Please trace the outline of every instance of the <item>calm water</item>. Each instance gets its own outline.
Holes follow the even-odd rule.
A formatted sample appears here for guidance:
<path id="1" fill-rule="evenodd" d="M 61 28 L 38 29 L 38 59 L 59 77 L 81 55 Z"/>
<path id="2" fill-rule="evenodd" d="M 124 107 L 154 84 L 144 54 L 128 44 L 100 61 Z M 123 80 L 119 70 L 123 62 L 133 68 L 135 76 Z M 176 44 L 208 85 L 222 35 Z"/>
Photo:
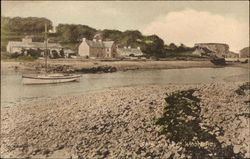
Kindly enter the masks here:
<path id="1" fill-rule="evenodd" d="M 3 107 L 14 105 L 31 101 L 31 100 L 38 99 L 49 98 L 64 95 L 70 95 L 84 93 L 97 90 L 100 90 L 112 87 L 116 87 L 133 85 L 148 84 L 153 84 L 184 83 L 188 84 L 197 83 L 223 82 L 230 81 L 248 81 L 248 70 L 243 68 L 224 67 L 226 68 L 199 68 L 179 69 L 157 70 L 141 70 L 121 72 L 112 73 L 96 74 L 83 74 L 79 82 L 63 83 L 59 84 L 37 85 L 22 85 L 21 74 L 16 73 L 8 74 L 2 72 L 1 81 L 1 103 Z"/>

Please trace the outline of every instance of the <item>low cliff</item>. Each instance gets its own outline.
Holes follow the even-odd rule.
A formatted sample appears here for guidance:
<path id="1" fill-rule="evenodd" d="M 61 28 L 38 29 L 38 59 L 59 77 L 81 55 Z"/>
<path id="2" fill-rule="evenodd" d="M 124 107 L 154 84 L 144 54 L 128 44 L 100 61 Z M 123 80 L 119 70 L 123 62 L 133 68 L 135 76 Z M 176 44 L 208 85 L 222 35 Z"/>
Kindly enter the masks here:
<path id="1" fill-rule="evenodd" d="M 248 58 L 249 56 L 249 47 L 246 47 L 241 50 L 240 51 L 240 57 L 243 58 Z"/>
<path id="2" fill-rule="evenodd" d="M 197 43 L 196 45 L 195 43 L 195 48 L 196 48 L 194 52 L 192 53 L 194 54 L 202 56 L 213 56 L 222 57 L 226 57 L 228 56 L 230 52 L 229 51 L 229 45 L 221 43 Z"/>

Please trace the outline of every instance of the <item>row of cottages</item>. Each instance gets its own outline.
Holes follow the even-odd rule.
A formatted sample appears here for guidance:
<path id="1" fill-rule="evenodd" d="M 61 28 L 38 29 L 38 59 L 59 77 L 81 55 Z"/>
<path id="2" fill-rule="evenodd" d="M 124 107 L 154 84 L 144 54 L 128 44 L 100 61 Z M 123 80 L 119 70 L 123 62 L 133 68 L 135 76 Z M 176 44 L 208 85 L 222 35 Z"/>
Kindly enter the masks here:
<path id="1" fill-rule="evenodd" d="M 88 40 L 84 38 L 83 37 L 81 44 L 79 45 L 78 52 L 79 56 L 93 58 L 115 58 L 116 56 L 116 47 L 114 43 L 114 41 L 105 41 L 93 39 L 94 40 Z"/>
<path id="2" fill-rule="evenodd" d="M 83 38 L 81 43 L 78 48 L 78 55 L 83 57 L 96 58 L 116 58 L 134 56 L 142 56 L 143 54 L 140 48 L 141 47 L 135 48 L 131 48 L 130 46 L 128 47 L 120 48 L 115 45 L 114 41 L 105 41 L 93 39 L 94 40 L 88 40 L 84 38 Z M 39 50 L 40 51 L 42 55 L 44 55 L 44 51 L 46 47 L 45 42 L 33 42 L 31 37 L 28 36 L 24 38 L 23 37 L 22 41 L 9 41 L 7 47 L 7 52 L 12 53 L 16 53 L 20 54 L 24 53 L 26 55 L 29 49 Z M 49 55 L 53 56 L 53 53 L 60 53 L 60 51 L 64 51 L 65 57 L 68 57 L 75 54 L 74 51 L 67 49 L 63 49 L 63 48 L 60 44 L 56 43 L 47 43 L 47 50 L 48 48 Z"/>
<path id="3" fill-rule="evenodd" d="M 84 38 L 83 37 L 81 44 L 79 45 L 78 52 L 79 56 L 93 58 L 117 58 L 121 57 L 138 56 L 142 56 L 143 54 L 143 53 L 140 48 L 141 47 L 136 48 L 132 48 L 129 46 L 130 47 L 119 48 L 119 47 L 115 45 L 114 41 L 105 41 L 93 39 L 94 40 L 88 40 Z"/>
<path id="4" fill-rule="evenodd" d="M 33 42 L 31 37 L 27 36 L 26 37 L 21 40 L 23 41 L 9 41 L 6 48 L 8 53 L 18 53 L 20 54 L 30 49 L 39 50 L 37 49 L 44 50 L 45 50 L 46 47 L 45 42 Z M 59 53 L 62 48 L 62 46 L 60 44 L 56 43 L 47 43 L 47 48 L 51 54 L 51 52 L 55 52 Z"/>
<path id="5" fill-rule="evenodd" d="M 134 57 L 134 56 L 136 57 L 143 56 L 143 52 L 141 51 L 140 47 L 135 48 L 131 48 L 129 45 L 129 47 L 119 48 L 117 48 L 117 56 L 120 57 Z"/>

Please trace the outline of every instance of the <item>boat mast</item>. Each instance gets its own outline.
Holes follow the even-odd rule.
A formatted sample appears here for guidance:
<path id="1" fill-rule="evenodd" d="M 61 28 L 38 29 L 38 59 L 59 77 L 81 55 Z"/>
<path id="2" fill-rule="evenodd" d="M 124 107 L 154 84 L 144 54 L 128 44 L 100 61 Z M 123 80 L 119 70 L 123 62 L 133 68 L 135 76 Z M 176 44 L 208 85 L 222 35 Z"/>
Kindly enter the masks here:
<path id="1" fill-rule="evenodd" d="M 47 53 L 48 55 L 47 44 L 48 40 L 47 39 L 47 24 L 45 24 L 45 73 L 47 73 Z"/>

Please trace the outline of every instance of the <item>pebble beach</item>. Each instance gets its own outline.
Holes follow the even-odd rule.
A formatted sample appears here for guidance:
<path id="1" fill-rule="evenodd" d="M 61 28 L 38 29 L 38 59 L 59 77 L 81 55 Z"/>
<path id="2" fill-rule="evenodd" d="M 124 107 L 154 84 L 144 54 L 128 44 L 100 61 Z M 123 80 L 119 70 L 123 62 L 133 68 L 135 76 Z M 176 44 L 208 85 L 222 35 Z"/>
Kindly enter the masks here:
<path id="1" fill-rule="evenodd" d="M 113 88 L 81 95 L 58 97 L 46 100 L 18 106 L 3 108 L 1 110 L 1 157 L 10 158 L 84 158 L 88 159 L 97 158 L 178 158 L 192 158 L 192 156 L 188 156 L 183 153 L 184 149 L 177 143 L 171 142 L 163 135 L 159 134 L 159 127 L 153 124 L 153 120 L 162 114 L 164 106 L 166 94 L 179 90 L 196 89 L 194 95 L 201 99 L 200 105 L 201 109 L 200 117 L 203 125 L 214 126 L 220 127 L 224 133 L 215 136 L 224 148 L 231 145 L 234 153 L 239 154 L 244 158 L 250 157 L 249 145 L 250 141 L 249 124 L 249 90 L 245 90 L 239 95 L 236 90 L 244 83 L 240 82 L 229 82 L 225 83 L 197 84 L 175 84 L 128 86 L 128 87 Z"/>

